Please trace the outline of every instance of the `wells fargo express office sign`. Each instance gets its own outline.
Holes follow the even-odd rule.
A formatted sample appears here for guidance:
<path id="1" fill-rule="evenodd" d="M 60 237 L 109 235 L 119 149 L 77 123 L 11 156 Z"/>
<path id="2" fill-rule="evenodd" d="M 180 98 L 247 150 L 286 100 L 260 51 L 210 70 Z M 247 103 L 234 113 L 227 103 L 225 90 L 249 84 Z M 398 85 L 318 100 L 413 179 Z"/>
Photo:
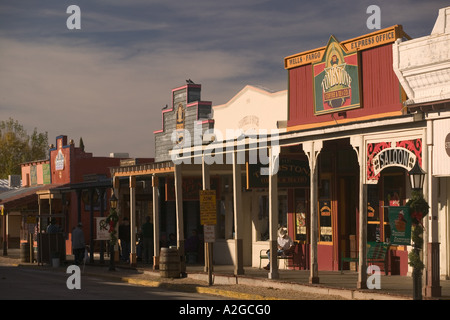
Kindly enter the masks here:
<path id="1" fill-rule="evenodd" d="M 341 111 L 361 107 L 360 100 L 360 84 L 359 73 L 358 52 L 364 50 L 391 43 L 402 37 L 410 38 L 403 30 L 401 25 L 394 26 L 355 38 L 338 42 L 332 35 L 326 46 L 285 57 L 284 62 L 285 69 L 290 70 L 304 65 L 311 64 L 313 68 L 313 77 L 314 113 L 317 115 Z"/>
<path id="2" fill-rule="evenodd" d="M 321 114 L 341 111 L 360 107 L 358 56 L 356 52 L 348 54 L 334 37 L 331 36 L 321 61 L 313 64 L 314 114 Z"/>

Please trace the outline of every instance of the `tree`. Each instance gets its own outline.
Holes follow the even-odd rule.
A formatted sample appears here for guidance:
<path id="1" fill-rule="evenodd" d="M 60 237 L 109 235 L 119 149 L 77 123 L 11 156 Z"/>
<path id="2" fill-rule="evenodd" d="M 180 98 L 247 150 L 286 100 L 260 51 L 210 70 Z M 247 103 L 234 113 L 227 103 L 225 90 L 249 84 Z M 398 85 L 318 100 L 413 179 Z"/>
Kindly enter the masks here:
<path id="1" fill-rule="evenodd" d="M 85 148 L 84 143 L 82 137 L 80 137 L 79 144 L 79 146 L 82 152 L 83 151 L 84 153 Z"/>
<path id="2" fill-rule="evenodd" d="M 10 118 L 6 121 L 0 121 L 0 179 L 6 179 L 10 175 L 20 174 L 21 172 L 20 163 L 36 160 L 47 159 L 48 141 L 48 133 L 38 133 L 37 129 L 35 128 L 31 137 L 20 123 L 16 120 Z"/>

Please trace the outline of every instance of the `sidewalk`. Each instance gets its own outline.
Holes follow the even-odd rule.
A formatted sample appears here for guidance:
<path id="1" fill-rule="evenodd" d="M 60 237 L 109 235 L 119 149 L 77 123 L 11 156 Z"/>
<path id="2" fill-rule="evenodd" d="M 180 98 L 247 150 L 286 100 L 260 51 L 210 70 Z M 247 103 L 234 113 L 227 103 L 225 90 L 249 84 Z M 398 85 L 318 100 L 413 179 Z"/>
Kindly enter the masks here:
<path id="1" fill-rule="evenodd" d="M 286 291 L 323 296 L 333 296 L 337 299 L 358 300 L 412 300 L 412 278 L 408 276 L 389 276 L 381 275 L 380 285 L 382 289 L 360 290 L 356 289 L 357 273 L 352 271 L 344 271 L 344 273 L 328 271 L 319 271 L 319 284 L 309 284 L 309 271 L 300 270 L 279 270 L 279 279 L 273 280 L 268 279 L 268 270 L 248 267 L 244 267 L 244 275 L 234 276 L 234 266 L 213 266 L 213 285 L 208 287 L 208 275 L 204 270 L 204 265 L 187 265 L 187 278 L 173 279 L 162 278 L 158 270 L 153 270 L 152 265 L 143 265 L 139 263 L 137 267 L 133 268 L 122 262 L 116 264 L 117 272 L 108 272 L 109 260 L 105 255 L 105 263 L 101 265 L 96 255 L 94 264 L 85 266 L 85 273 L 93 275 L 111 277 L 131 283 L 153 286 L 176 286 L 176 290 L 182 290 L 183 285 L 190 291 L 222 295 L 238 299 L 280 299 L 280 293 L 273 297 L 268 296 L 265 292 Z M 0 263 L 8 262 L 17 265 L 38 266 L 34 264 L 20 262 L 20 249 L 8 249 L 8 256 L 0 256 Z M 441 280 L 442 297 L 432 299 L 440 300 L 450 300 L 450 280 Z M 40 266 L 45 268 L 59 269 L 49 266 Z M 69 265 L 72 257 L 68 256 Z"/>

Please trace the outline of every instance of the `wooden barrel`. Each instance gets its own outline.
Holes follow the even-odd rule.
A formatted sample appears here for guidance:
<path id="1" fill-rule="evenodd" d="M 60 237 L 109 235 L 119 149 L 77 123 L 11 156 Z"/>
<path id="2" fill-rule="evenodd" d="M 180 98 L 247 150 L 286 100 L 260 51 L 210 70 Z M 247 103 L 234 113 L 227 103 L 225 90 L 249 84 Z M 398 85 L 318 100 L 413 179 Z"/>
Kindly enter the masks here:
<path id="1" fill-rule="evenodd" d="M 161 248 L 160 259 L 159 264 L 160 276 L 164 278 L 180 278 L 181 268 L 180 257 L 178 251 L 176 247 L 170 247 L 168 248 Z"/>
<path id="2" fill-rule="evenodd" d="M 21 242 L 20 245 L 20 258 L 21 262 L 30 262 L 30 246 L 28 242 Z"/>

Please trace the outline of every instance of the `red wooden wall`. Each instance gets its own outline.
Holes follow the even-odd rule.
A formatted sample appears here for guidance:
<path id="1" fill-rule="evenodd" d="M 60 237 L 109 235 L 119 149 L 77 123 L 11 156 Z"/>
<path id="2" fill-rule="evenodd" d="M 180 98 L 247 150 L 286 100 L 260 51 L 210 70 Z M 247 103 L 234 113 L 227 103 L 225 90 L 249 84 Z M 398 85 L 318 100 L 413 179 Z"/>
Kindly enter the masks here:
<path id="1" fill-rule="evenodd" d="M 401 112 L 402 106 L 400 86 L 399 82 L 393 70 L 392 45 L 389 44 L 361 51 L 360 52 L 360 71 L 361 85 L 360 94 L 362 107 L 357 109 L 347 110 L 344 116 L 337 113 L 314 115 L 314 108 L 312 64 L 305 65 L 289 70 L 289 114 L 288 127 L 292 127 L 299 126 L 299 128 L 308 127 L 307 125 L 315 126 L 336 124 L 336 122 L 348 122 L 352 120 L 362 120 L 378 114 L 380 118 L 387 116 L 393 112 Z"/>

